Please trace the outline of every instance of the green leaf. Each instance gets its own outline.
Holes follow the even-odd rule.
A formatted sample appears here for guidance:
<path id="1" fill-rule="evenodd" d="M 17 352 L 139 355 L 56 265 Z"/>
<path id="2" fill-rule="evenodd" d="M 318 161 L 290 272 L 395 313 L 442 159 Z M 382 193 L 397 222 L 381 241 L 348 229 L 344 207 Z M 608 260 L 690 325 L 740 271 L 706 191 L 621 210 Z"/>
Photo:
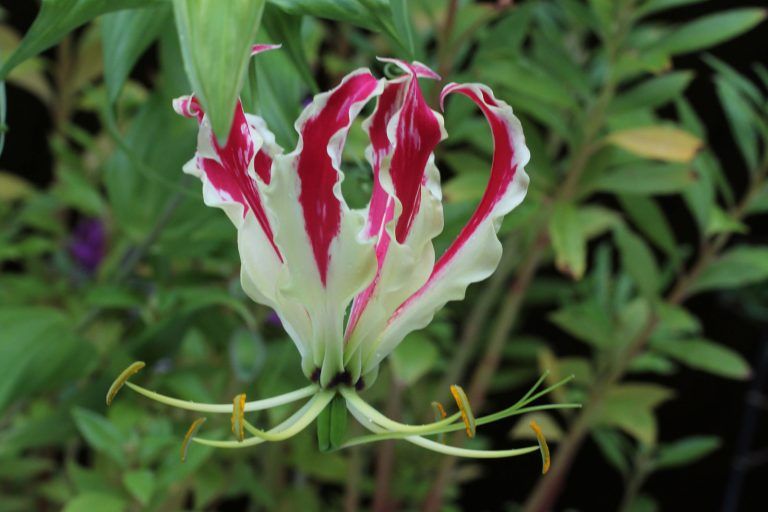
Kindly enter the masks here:
<path id="1" fill-rule="evenodd" d="M 718 44 L 734 38 L 750 30 L 765 19 L 767 10 L 760 8 L 742 8 L 734 9 L 705 16 L 670 31 L 668 35 L 651 48 L 651 50 L 671 54 L 682 54 L 701 50 Z"/>
<path id="2" fill-rule="evenodd" d="M 139 58 L 159 35 L 169 18 L 170 10 L 168 5 L 162 5 L 157 7 L 121 11 L 104 16 L 101 22 L 102 41 L 104 64 L 104 75 L 109 101 L 115 103 L 133 67 Z"/>
<path id="3" fill-rule="evenodd" d="M 688 71 L 678 71 L 649 79 L 619 95 L 611 105 L 610 111 L 614 114 L 627 112 L 637 109 L 647 109 L 660 107 L 680 96 L 688 86 L 693 78 L 693 73 Z"/>
<path id="4" fill-rule="evenodd" d="M 677 193 L 693 185 L 696 181 L 696 175 L 688 167 L 675 164 L 659 164 L 638 162 L 627 166 L 611 170 L 596 179 L 592 184 L 595 190 L 609 193 L 641 195 L 660 195 Z"/>
<path id="5" fill-rule="evenodd" d="M 0 77 L 5 77 L 15 67 L 27 59 L 34 56 L 52 46 L 72 30 L 102 14 L 124 9 L 129 9 L 161 4 L 166 0 L 43 0 L 40 12 L 19 46 L 0 69 Z"/>
<path id="6" fill-rule="evenodd" d="M 408 386 L 412 385 L 422 377 L 427 374 L 436 362 L 438 356 L 438 352 L 436 348 L 429 338 L 421 333 L 417 332 L 408 335 L 404 340 L 390 356 L 393 373 L 398 380 Z"/>
<path id="7" fill-rule="evenodd" d="M 760 113 L 756 106 L 743 97 L 733 85 L 722 77 L 718 76 L 715 80 L 718 96 L 730 127 L 732 136 L 738 147 L 750 171 L 757 170 L 759 163 L 759 135 L 756 129 L 756 118 Z"/>
<path id="8" fill-rule="evenodd" d="M 296 70 L 308 88 L 315 94 L 319 92 L 319 87 L 315 79 L 307 58 L 301 32 L 302 17 L 290 15 L 275 7 L 268 4 L 265 9 L 263 19 L 263 25 L 272 40 L 282 43 L 282 48 L 287 54 Z"/>
<path id="9" fill-rule="evenodd" d="M 555 264 L 560 271 L 578 280 L 583 277 L 586 267 L 586 241 L 578 213 L 576 207 L 571 203 L 560 202 L 555 205 L 549 224 L 549 232 L 556 258 Z"/>
<path id="10" fill-rule="evenodd" d="M 126 488 L 141 504 L 146 506 L 149 502 L 155 490 L 155 476 L 150 470 L 136 470 L 126 472 L 123 476 L 123 483 Z"/>
<path id="11" fill-rule="evenodd" d="M 739 380 L 744 380 L 750 377 L 751 371 L 749 364 L 740 354 L 725 346 L 705 339 L 666 340 L 661 339 L 653 342 L 653 349 L 664 354 L 692 368 L 723 377 Z"/>
<path id="12" fill-rule="evenodd" d="M 4 201 L 13 201 L 31 196 L 34 192 L 34 188 L 32 184 L 20 177 L 13 174 L 0 171 L 0 199 Z M 0 109 L 3 109 L 2 100 L 2 83 L 0 83 Z M 0 132 L 0 152 L 2 149 L 2 140 L 4 133 Z M 2 116 L 2 112 L 0 112 L 0 119 Z"/>
<path id="13" fill-rule="evenodd" d="M 38 307 L 6 308 L 0 310 L 0 323 L 2 327 L 0 339 L 0 383 L 0 412 L 12 401 L 23 399 L 42 390 L 54 389 L 64 382 L 81 376 L 91 368 L 94 360 L 93 349 L 75 336 L 70 318 L 56 310 Z"/>
<path id="14" fill-rule="evenodd" d="M 633 448 L 629 440 L 617 430 L 611 428 L 601 427 L 592 430 L 592 437 L 596 444 L 607 461 L 622 474 L 627 474 L 630 469 L 629 459 Z"/>
<path id="15" fill-rule="evenodd" d="M 625 228 L 617 228 L 614 232 L 616 241 L 621 257 L 622 267 L 632 278 L 639 289 L 647 298 L 652 299 L 656 296 L 660 287 L 660 273 L 654 255 L 643 239 Z"/>
<path id="16" fill-rule="evenodd" d="M 243 382 L 251 382 L 256 377 L 266 361 L 266 348 L 263 340 L 259 334 L 245 329 L 238 329 L 232 336 L 229 343 L 229 350 L 230 360 L 234 375 L 239 380 Z"/>
<path id="17" fill-rule="evenodd" d="M 602 309 L 596 302 L 590 301 L 564 307 L 550 315 L 550 320 L 562 329 L 578 339 L 599 348 L 609 347 L 613 341 L 614 327 L 607 312 Z"/>
<path id="18" fill-rule="evenodd" d="M 691 4 L 702 3 L 709 0 L 647 0 L 637 11 L 638 16 L 645 16 L 666 10 Z"/>
<path id="19" fill-rule="evenodd" d="M 653 411 L 660 404 L 672 398 L 673 392 L 667 388 L 653 384 L 621 384 L 608 390 L 595 418 L 596 424 L 615 426 L 620 428 L 646 445 L 651 446 L 655 444 L 657 431 L 656 422 Z"/>
<path id="20" fill-rule="evenodd" d="M 721 444 L 720 438 L 713 436 L 693 436 L 660 446 L 655 463 L 656 469 L 661 469 L 674 468 L 689 465 L 708 455 L 719 448 Z"/>
<path id="21" fill-rule="evenodd" d="M 227 139 L 233 118 L 235 106 L 242 86 L 250 55 L 251 47 L 259 27 L 265 0 L 229 0 L 225 9 L 219 0 L 173 0 L 175 17 L 186 71 L 194 92 L 200 100 L 211 121 L 213 130 L 222 145 Z"/>
<path id="22" fill-rule="evenodd" d="M 717 260 L 704 269 L 693 284 L 690 291 L 694 293 L 718 289 L 729 289 L 742 287 L 760 282 L 768 278 L 768 248 L 757 246 L 739 246 L 727 252 Z"/>
<path id="23" fill-rule="evenodd" d="M 124 500 L 114 495 L 100 492 L 87 492 L 77 496 L 68 502 L 62 512 L 122 512 L 127 509 Z"/>
<path id="24" fill-rule="evenodd" d="M 410 20 L 409 6 L 409 0 L 390 0 L 389 4 L 391 9 L 394 26 L 399 39 L 408 52 L 408 59 L 411 60 L 415 59 L 415 46 L 413 32 Z"/>
<path id="25" fill-rule="evenodd" d="M 4 148 L 5 138 L 5 133 L 7 132 L 8 128 L 6 124 L 7 112 L 7 102 L 5 85 L 5 81 L 3 79 L 0 83 L 0 154 L 1 156 Z M 0 64 L 2 64 L 2 59 L 0 54 Z"/>
<path id="26" fill-rule="evenodd" d="M 387 11 L 387 3 L 381 0 L 271 0 L 269 1 L 288 13 L 298 15 L 307 15 L 350 23 L 362 27 L 374 30 L 381 30 L 381 22 L 378 16 Z"/>
<path id="27" fill-rule="evenodd" d="M 652 242 L 660 249 L 673 258 L 677 258 L 678 246 L 671 227 L 663 211 L 653 199 L 639 196 L 619 195 L 617 198 L 628 215 L 638 229 Z"/>
<path id="28" fill-rule="evenodd" d="M 122 466 L 126 466 L 126 460 L 123 452 L 122 445 L 125 439 L 124 435 L 108 420 L 104 416 L 83 408 L 75 407 L 72 411 L 72 415 L 78 429 L 91 447 L 100 452 L 108 456 L 115 462 Z"/>

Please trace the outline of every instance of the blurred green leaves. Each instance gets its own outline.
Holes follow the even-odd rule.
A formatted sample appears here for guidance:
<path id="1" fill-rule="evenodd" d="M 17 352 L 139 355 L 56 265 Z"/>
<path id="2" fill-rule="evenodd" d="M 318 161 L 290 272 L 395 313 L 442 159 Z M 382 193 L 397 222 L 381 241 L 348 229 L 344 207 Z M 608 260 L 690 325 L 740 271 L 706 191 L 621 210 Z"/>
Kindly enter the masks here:
<path id="1" fill-rule="evenodd" d="M 266 0 L 231 0 L 224 4 L 216 0 L 173 0 L 174 12 L 186 71 L 194 92 L 210 117 L 213 130 L 221 144 L 225 143 L 229 133 L 238 96 L 243 82 L 252 45 L 259 26 Z"/>
<path id="2" fill-rule="evenodd" d="M 170 18 L 170 5 L 163 4 L 142 9 L 126 10 L 110 14 L 104 16 L 101 22 L 102 42 L 104 58 L 104 78 L 108 97 L 111 104 L 115 103 L 129 74 L 141 55 L 160 34 L 167 24 Z"/>
<path id="3" fill-rule="evenodd" d="M 43 0 L 40 11 L 35 21 L 26 34 L 21 44 L 0 69 L 0 77 L 6 77 L 11 70 L 22 62 L 52 46 L 74 29 L 102 14 L 123 9 L 131 9 L 160 4 L 166 0 Z"/>

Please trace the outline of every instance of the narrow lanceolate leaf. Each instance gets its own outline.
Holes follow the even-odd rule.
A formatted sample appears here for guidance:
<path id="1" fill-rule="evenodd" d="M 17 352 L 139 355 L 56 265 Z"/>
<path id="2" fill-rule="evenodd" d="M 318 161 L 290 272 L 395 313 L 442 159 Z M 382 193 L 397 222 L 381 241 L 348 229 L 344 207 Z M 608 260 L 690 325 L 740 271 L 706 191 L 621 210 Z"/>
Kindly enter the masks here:
<path id="1" fill-rule="evenodd" d="M 733 38 L 751 29 L 764 20 L 766 16 L 766 10 L 761 8 L 743 8 L 707 15 L 670 31 L 668 35 L 652 47 L 652 50 L 670 54 L 683 54 L 708 48 Z"/>
<path id="2" fill-rule="evenodd" d="M 109 99 L 112 104 L 116 101 L 133 67 L 141 55 L 159 35 L 169 18 L 170 12 L 170 5 L 160 5 L 156 7 L 115 12 L 107 15 L 101 20 L 102 40 L 104 64 L 104 77 Z"/>
<path id="3" fill-rule="evenodd" d="M 660 469 L 671 468 L 689 465 L 708 455 L 719 448 L 721 444 L 720 438 L 713 436 L 693 436 L 660 446 L 655 463 L 655 468 Z"/>
<path id="4" fill-rule="evenodd" d="M 696 184 L 698 175 L 686 165 L 639 161 L 626 164 L 625 166 L 608 170 L 589 185 L 597 191 L 631 195 L 654 195 L 675 194 Z"/>
<path id="5" fill-rule="evenodd" d="M 186 71 L 194 92 L 210 117 L 214 132 L 220 143 L 226 141 L 232 122 L 234 110 L 243 81 L 254 38 L 258 30 L 265 0 L 232 0 L 225 2 L 218 0 L 174 0 L 174 11 Z"/>
<path id="6" fill-rule="evenodd" d="M 611 133 L 607 138 L 608 142 L 640 157 L 671 162 L 690 162 L 701 148 L 703 144 L 701 139 L 683 130 L 668 126 L 649 126 L 640 128 L 634 128 Z"/>
<path id="7" fill-rule="evenodd" d="M 692 286 L 691 293 L 697 293 L 717 289 L 732 289 L 760 282 L 768 278 L 768 248 L 755 246 L 742 246 L 729 251 L 702 272 Z"/>
<path id="8" fill-rule="evenodd" d="M 648 0 L 642 4 L 642 6 L 637 9 L 637 14 L 641 16 L 645 16 L 666 10 L 691 4 L 702 3 L 708 0 Z"/>
<path id="9" fill-rule="evenodd" d="M 290 15 L 271 5 L 267 5 L 264 11 L 263 23 L 266 30 L 272 40 L 280 42 L 298 73 L 308 88 L 314 93 L 319 92 L 319 88 L 315 80 L 314 75 L 310 67 L 304 47 L 301 31 L 302 17 Z"/>
<path id="10" fill-rule="evenodd" d="M 586 241 L 578 213 L 574 205 L 570 203 L 557 203 L 555 207 L 549 225 L 549 232 L 555 254 L 555 263 L 558 270 L 578 280 L 583 276 L 586 265 Z"/>
<path id="11" fill-rule="evenodd" d="M 749 378 L 751 371 L 749 364 L 740 354 L 725 346 L 705 339 L 687 339 L 685 340 L 660 340 L 652 345 L 654 349 L 676 360 L 685 365 L 695 369 L 727 378 L 742 380 Z"/>
<path id="12" fill-rule="evenodd" d="M 654 298 L 660 286 L 660 272 L 653 254 L 643 239 L 625 228 L 617 228 L 615 232 L 616 241 L 621 255 L 622 267 L 633 279 L 636 285 L 647 298 Z"/>
<path id="13" fill-rule="evenodd" d="M 654 199 L 628 195 L 619 195 L 618 199 L 624 209 L 637 228 L 652 242 L 673 259 L 677 259 L 678 246 L 671 227 L 663 212 Z"/>
<path id="14" fill-rule="evenodd" d="M 4 147 L 5 139 L 5 134 L 7 130 L 6 119 L 7 100 L 6 98 L 5 81 L 0 81 L 0 154 L 1 156 Z M 2 59 L 0 57 L 0 63 L 2 63 Z"/>
<path id="15" fill-rule="evenodd" d="M 693 73 L 686 71 L 678 71 L 651 78 L 628 90 L 619 96 L 611 105 L 610 113 L 620 113 L 629 112 L 636 109 L 646 109 L 659 107 L 679 97 L 693 78 Z"/>
<path id="16" fill-rule="evenodd" d="M 408 8 L 408 0 L 390 0 L 390 8 L 392 12 L 393 23 L 399 39 L 405 48 L 409 53 L 409 58 L 415 58 L 415 45 L 413 33 L 410 20 L 410 14 Z"/>
<path id="17" fill-rule="evenodd" d="M 43 0 L 40 12 L 19 46 L 0 69 L 0 77 L 4 77 L 16 66 L 27 59 L 34 56 L 52 46 L 72 30 L 102 14 L 124 9 L 130 9 L 162 4 L 165 0 Z"/>
<path id="18" fill-rule="evenodd" d="M 350 23 L 366 28 L 376 30 L 381 30 L 381 22 L 377 15 L 386 12 L 386 3 L 382 0 L 271 0 L 271 2 L 289 14 L 307 15 Z"/>

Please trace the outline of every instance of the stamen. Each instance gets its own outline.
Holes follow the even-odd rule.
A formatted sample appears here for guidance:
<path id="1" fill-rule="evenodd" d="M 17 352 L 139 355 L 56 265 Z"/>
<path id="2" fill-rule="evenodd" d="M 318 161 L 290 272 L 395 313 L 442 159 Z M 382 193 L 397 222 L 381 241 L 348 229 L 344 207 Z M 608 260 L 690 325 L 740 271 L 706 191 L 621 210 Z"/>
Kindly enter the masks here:
<path id="1" fill-rule="evenodd" d="M 285 440 L 297 434 L 314 421 L 336 394 L 332 391 L 321 391 L 316 394 L 295 413 L 282 423 L 263 433 L 267 435 L 271 439 L 267 439 L 258 436 L 254 437 L 246 438 L 242 441 L 226 441 L 205 439 L 194 437 L 192 441 L 200 444 L 222 448 L 242 448 L 257 445 L 265 442 L 269 440 Z M 248 422 L 244 421 L 244 427 L 250 431 Z"/>
<path id="2" fill-rule="evenodd" d="M 233 434 L 235 434 L 241 443 L 244 439 L 244 425 L 245 421 L 244 416 L 245 411 L 244 410 L 246 402 L 246 396 L 244 393 L 236 396 L 233 401 L 233 411 L 231 417 L 231 426 Z"/>
<path id="3" fill-rule="evenodd" d="M 447 418 L 447 414 L 443 406 L 440 402 L 434 401 L 431 404 L 435 413 L 435 414 L 436 421 Z"/>
<path id="4" fill-rule="evenodd" d="M 206 417 L 202 417 L 195 420 L 190 426 L 187 432 L 184 437 L 181 448 L 180 458 L 182 463 L 185 462 L 190 441 L 196 434 L 200 428 L 207 418 Z"/>
<path id="5" fill-rule="evenodd" d="M 535 420 L 531 420 L 529 425 L 534 432 L 536 436 L 541 454 L 542 458 L 542 474 L 546 474 L 550 467 L 550 454 L 548 446 L 544 435 L 540 427 Z"/>
<path id="6" fill-rule="evenodd" d="M 113 400 L 119 391 L 128 380 L 131 377 L 137 373 L 143 368 L 145 367 L 145 363 L 141 361 L 138 361 L 133 363 L 122 372 L 115 380 L 110 387 L 106 396 L 106 405 L 110 406 Z"/>
<path id="7" fill-rule="evenodd" d="M 460 457 L 477 458 L 505 458 L 523 455 L 537 451 L 536 446 L 505 450 L 481 450 L 461 448 L 452 446 L 448 446 L 438 443 L 417 435 L 406 435 L 403 440 L 438 453 Z M 371 423 L 367 422 L 364 414 L 352 404 L 348 402 L 349 410 L 356 419 L 367 429 L 377 434 L 385 435 L 389 434 L 386 430 Z"/>
<path id="8" fill-rule="evenodd" d="M 435 421 L 437 422 L 447 417 L 447 414 L 443 406 L 440 402 L 434 401 L 430 403 L 433 409 L 435 417 Z M 438 436 L 438 440 L 441 444 L 445 444 L 445 433 L 439 433 Z"/>
<path id="9" fill-rule="evenodd" d="M 346 401 L 348 405 L 354 405 L 366 418 L 368 424 L 373 423 L 383 428 L 393 432 L 407 433 L 412 434 L 431 434 L 435 429 L 450 425 L 461 417 L 461 413 L 458 412 L 438 422 L 419 425 L 413 425 L 401 423 L 393 420 L 381 413 L 375 408 L 363 400 L 355 391 L 344 387 L 340 387 L 339 391 Z"/>
<path id="10" fill-rule="evenodd" d="M 468 437 L 473 438 L 476 433 L 476 421 L 464 389 L 457 385 L 451 385 L 450 390 L 459 408 L 462 419 L 465 425 L 465 429 Z"/>
<path id="11" fill-rule="evenodd" d="M 182 409 L 208 413 L 222 413 L 231 414 L 234 409 L 233 404 L 212 404 L 200 403 L 174 398 L 152 391 L 130 382 L 125 382 L 126 385 L 134 391 L 146 397 L 163 404 Z M 274 407 L 291 403 L 314 395 L 319 388 L 315 385 L 310 385 L 303 388 L 269 398 L 245 403 L 244 411 L 249 412 L 270 409 Z"/>

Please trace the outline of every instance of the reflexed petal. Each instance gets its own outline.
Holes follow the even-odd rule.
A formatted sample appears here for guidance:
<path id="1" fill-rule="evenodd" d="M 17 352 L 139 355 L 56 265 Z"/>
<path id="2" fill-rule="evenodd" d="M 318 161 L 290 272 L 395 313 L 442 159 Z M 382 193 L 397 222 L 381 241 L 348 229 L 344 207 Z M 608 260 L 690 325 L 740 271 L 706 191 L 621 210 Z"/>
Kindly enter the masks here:
<path id="1" fill-rule="evenodd" d="M 364 105 L 373 97 L 381 93 L 382 84 L 366 70 L 358 70 L 345 77 L 341 84 L 331 91 L 318 95 L 302 114 L 296 124 L 300 139 L 296 150 L 288 155 L 279 155 L 274 160 L 270 184 L 264 188 L 264 196 L 275 231 L 275 240 L 287 264 L 279 277 L 281 295 L 304 306 L 311 325 L 310 343 L 315 366 L 322 367 L 321 384 L 325 385 L 343 369 L 343 321 L 346 309 L 353 296 L 370 283 L 376 270 L 375 249 L 372 242 L 362 236 L 365 218 L 361 212 L 350 210 L 341 195 L 341 180 L 340 161 L 348 129 Z"/>
<path id="2" fill-rule="evenodd" d="M 444 136 L 442 116 L 430 109 L 424 100 L 417 80 L 418 76 L 437 77 L 424 65 L 382 59 L 396 64 L 408 72 L 405 76 L 389 81 L 380 98 L 375 113 L 364 123 L 371 140 L 367 155 L 373 169 L 374 185 L 366 227 L 366 236 L 376 239 L 377 273 L 372 283 L 355 298 L 346 333 L 348 343 L 345 351 L 346 359 L 354 363 L 355 352 L 360 347 L 370 346 L 386 325 L 388 319 L 399 305 L 426 281 L 434 263 L 434 252 L 431 241 L 442 229 L 442 209 L 439 185 L 439 174 L 434 164 L 433 149 Z"/>
<path id="3" fill-rule="evenodd" d="M 427 282 L 412 296 L 400 306 L 390 320 L 377 345 L 370 350 L 364 364 L 364 371 L 375 368 L 384 357 L 395 348 L 407 333 L 424 327 L 430 322 L 436 311 L 449 301 L 462 299 L 469 284 L 485 279 L 496 269 L 501 257 L 502 247 L 496 235 L 503 217 L 519 204 L 525 196 L 529 179 L 523 168 L 531 156 L 525 144 L 521 125 L 509 105 L 495 98 L 490 88 L 477 84 L 450 84 L 443 89 L 441 100 L 450 93 L 459 93 L 468 97 L 478 105 L 491 126 L 494 142 L 494 158 L 487 188 L 478 206 L 467 224 L 456 239 L 437 262 Z"/>

